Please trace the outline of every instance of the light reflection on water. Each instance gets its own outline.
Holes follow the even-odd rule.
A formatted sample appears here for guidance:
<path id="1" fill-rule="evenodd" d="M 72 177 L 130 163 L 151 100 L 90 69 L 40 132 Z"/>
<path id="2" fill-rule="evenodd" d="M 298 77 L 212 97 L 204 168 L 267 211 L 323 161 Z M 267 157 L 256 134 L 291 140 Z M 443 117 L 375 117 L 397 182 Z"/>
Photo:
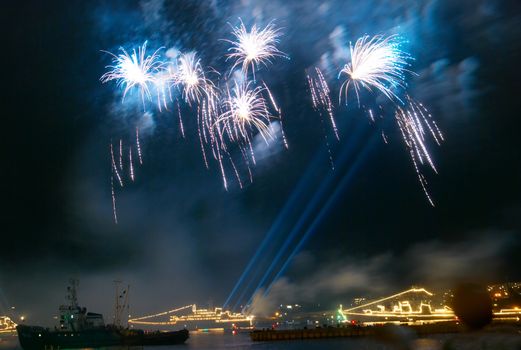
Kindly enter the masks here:
<path id="1" fill-rule="evenodd" d="M 248 334 L 239 334 L 235 335 L 229 334 L 191 333 L 189 338 L 185 344 L 169 346 L 135 347 L 111 347 L 103 348 L 103 350 L 188 350 L 192 349 L 201 350 L 217 350 L 221 349 L 248 350 L 278 350 L 276 349 L 303 350 L 343 349 L 350 350 L 387 350 L 389 348 L 368 339 L 349 339 L 343 338 L 310 340 L 300 341 L 296 340 L 290 341 L 264 342 L 252 342 Z M 0 342 L 0 350 L 22 350 L 15 337 L 8 342 Z"/>
<path id="2" fill-rule="evenodd" d="M 189 339 L 185 344 L 170 346 L 136 347 L 109 347 L 100 349 L 107 350 L 217 350 L 223 349 L 242 350 L 321 350 L 329 349 L 341 350 L 394 350 L 398 349 L 419 350 L 473 350 L 477 349 L 488 350 L 498 349 L 511 350 L 521 350 L 521 330 L 517 328 L 503 333 L 485 333 L 479 332 L 473 333 L 437 335 L 432 337 L 419 339 L 411 338 L 402 338 L 398 343 L 395 338 L 391 343 L 381 343 L 372 338 L 338 338 L 332 339 L 302 340 L 263 342 L 252 342 L 247 333 L 234 335 L 228 333 L 224 334 L 198 333 L 192 332 Z M 0 341 L 0 350 L 21 350 L 16 337 L 12 337 Z"/>

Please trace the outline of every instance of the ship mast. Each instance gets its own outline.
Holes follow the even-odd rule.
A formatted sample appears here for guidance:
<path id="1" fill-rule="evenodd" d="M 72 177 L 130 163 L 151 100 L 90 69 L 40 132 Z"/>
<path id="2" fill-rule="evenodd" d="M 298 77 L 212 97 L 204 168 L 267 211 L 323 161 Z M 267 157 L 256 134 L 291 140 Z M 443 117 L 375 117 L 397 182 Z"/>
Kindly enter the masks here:
<path id="1" fill-rule="evenodd" d="M 114 321 L 114 325 L 121 328 L 122 315 L 126 308 L 127 314 L 129 314 L 129 295 L 130 284 L 126 288 L 120 289 L 122 281 L 114 280 L 115 286 L 115 298 Z M 121 298 L 123 300 L 121 303 Z"/>
<path id="2" fill-rule="evenodd" d="M 68 293 L 67 296 L 67 300 L 68 300 L 71 307 L 71 311 L 73 309 L 75 309 L 78 307 L 77 296 L 77 290 L 76 290 L 79 285 L 79 280 L 72 277 L 69 281 L 70 285 L 67 289 Z"/>

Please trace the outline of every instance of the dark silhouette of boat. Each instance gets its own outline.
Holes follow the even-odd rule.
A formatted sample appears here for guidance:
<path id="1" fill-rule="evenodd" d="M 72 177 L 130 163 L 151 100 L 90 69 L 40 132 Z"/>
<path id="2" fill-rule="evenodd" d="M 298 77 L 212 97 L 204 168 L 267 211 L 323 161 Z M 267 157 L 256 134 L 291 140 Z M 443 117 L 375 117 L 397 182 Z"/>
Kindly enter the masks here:
<path id="1" fill-rule="evenodd" d="M 24 350 L 90 348 L 113 346 L 142 346 L 183 344 L 189 337 L 189 332 L 185 329 L 167 332 L 150 332 L 122 327 L 119 323 L 121 312 L 125 307 L 119 304 L 119 298 L 123 297 L 128 298 L 128 289 L 124 290 L 121 296 L 116 290 L 116 308 L 114 324 L 110 325 L 105 325 L 102 314 L 87 312 L 87 308 L 78 307 L 76 292 L 78 280 L 71 280 L 71 285 L 67 288 L 69 304 L 60 306 L 59 326 L 51 329 L 38 326 L 20 325 L 16 327 L 20 344 Z"/>
<path id="2" fill-rule="evenodd" d="M 24 350 L 49 349 L 56 349 L 91 348 L 111 346 L 146 346 L 183 344 L 189 337 L 189 332 L 185 329 L 177 331 L 165 332 L 146 332 L 141 330 L 111 329 L 111 327 L 95 329 L 87 329 L 79 331 L 68 331 L 50 330 L 42 327 L 34 326 L 18 325 L 17 329 L 20 344 Z"/>

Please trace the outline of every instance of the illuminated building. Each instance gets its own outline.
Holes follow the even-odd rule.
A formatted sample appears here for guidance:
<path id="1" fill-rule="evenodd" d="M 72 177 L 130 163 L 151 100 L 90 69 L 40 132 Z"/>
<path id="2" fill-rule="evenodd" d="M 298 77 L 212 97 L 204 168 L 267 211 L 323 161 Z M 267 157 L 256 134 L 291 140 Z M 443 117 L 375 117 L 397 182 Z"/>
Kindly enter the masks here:
<path id="1" fill-rule="evenodd" d="M 196 305 L 192 304 L 187 306 L 151 315 L 130 319 L 129 323 L 133 324 L 148 325 L 173 326 L 186 328 L 190 330 L 231 329 L 238 328 L 251 328 L 253 320 L 253 316 L 247 316 L 241 313 L 236 313 L 220 308 L 215 308 L 214 310 L 206 309 L 198 309 Z"/>
<path id="2" fill-rule="evenodd" d="M 514 309 L 517 307 L 521 307 L 521 282 L 510 282 L 506 283 L 498 284 L 488 286 L 487 289 L 492 300 L 493 304 L 493 309 L 496 313 L 503 309 Z"/>

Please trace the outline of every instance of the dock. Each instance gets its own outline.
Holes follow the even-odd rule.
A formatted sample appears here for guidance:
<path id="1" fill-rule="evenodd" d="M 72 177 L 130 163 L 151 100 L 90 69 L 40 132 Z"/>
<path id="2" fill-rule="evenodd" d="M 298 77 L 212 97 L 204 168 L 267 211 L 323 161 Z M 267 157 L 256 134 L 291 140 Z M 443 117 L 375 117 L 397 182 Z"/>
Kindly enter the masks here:
<path id="1" fill-rule="evenodd" d="M 347 326 L 304 329 L 277 330 L 271 329 L 251 331 L 250 336 L 253 341 L 268 341 L 291 340 L 318 339 L 348 337 L 360 337 L 377 336 L 389 326 L 374 325 L 376 326 Z M 463 331 L 462 326 L 455 322 L 444 322 L 444 323 L 417 325 L 400 325 L 394 327 L 403 327 L 408 329 L 419 335 L 425 335 L 445 333 L 457 333 Z"/>

